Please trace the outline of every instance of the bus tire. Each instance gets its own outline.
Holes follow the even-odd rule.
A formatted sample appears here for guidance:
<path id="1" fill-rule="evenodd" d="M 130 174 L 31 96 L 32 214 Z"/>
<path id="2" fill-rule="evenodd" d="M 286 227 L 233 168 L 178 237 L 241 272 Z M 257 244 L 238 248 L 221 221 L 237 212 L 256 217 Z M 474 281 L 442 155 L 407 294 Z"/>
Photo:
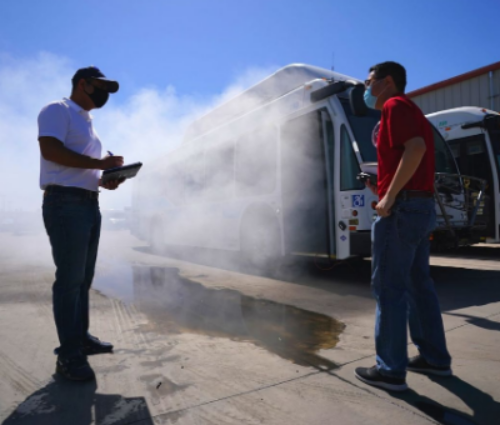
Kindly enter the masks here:
<path id="1" fill-rule="evenodd" d="M 280 253 L 280 237 L 279 224 L 275 217 L 259 215 L 251 215 L 244 220 L 241 230 L 240 268 L 242 272 L 253 274 L 263 274 L 273 276 L 278 272 L 281 258 Z"/>

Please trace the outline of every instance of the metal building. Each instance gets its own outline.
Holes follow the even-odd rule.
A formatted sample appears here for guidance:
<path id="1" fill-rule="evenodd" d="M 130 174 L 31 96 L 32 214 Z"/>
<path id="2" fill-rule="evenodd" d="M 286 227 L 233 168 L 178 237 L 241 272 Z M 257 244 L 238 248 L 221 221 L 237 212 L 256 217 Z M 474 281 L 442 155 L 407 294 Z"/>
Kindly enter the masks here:
<path id="1" fill-rule="evenodd" d="M 490 109 L 496 111 L 500 111 L 500 61 L 492 64 L 458 76 L 418 89 L 407 94 L 422 110 L 426 114 L 457 107 L 468 106 L 476 106 Z"/>

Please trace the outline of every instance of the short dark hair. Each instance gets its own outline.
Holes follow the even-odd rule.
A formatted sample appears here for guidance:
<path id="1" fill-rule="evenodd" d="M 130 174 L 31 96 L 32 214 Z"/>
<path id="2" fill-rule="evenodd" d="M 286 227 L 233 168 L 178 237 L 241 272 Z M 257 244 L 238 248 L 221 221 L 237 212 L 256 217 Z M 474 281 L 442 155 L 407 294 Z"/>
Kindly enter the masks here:
<path id="1" fill-rule="evenodd" d="M 406 70 L 403 66 L 398 63 L 390 61 L 385 62 L 381 63 L 375 65 L 370 68 L 369 72 L 374 72 L 375 79 L 381 79 L 391 75 L 398 91 L 402 92 L 404 93 L 407 82 L 406 75 Z"/>

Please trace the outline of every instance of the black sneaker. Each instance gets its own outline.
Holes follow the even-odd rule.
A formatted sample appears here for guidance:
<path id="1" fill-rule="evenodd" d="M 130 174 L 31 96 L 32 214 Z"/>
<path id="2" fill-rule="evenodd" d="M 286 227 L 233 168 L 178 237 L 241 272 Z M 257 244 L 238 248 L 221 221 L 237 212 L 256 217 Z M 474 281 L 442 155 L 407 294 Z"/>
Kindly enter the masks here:
<path id="1" fill-rule="evenodd" d="M 100 341 L 99 338 L 95 337 L 89 334 L 87 338 L 84 342 L 84 344 L 80 351 L 85 355 L 92 355 L 104 353 L 111 353 L 113 350 L 113 345 L 108 342 Z M 54 349 L 54 355 L 58 355 L 60 350 L 60 346 Z"/>
<path id="2" fill-rule="evenodd" d="M 99 338 L 93 336 L 89 334 L 87 338 L 84 343 L 82 350 L 83 354 L 88 355 L 98 354 L 103 353 L 111 353 L 113 350 L 113 345 L 108 342 L 100 341 Z"/>
<path id="3" fill-rule="evenodd" d="M 95 379 L 95 375 L 87 360 L 85 356 L 81 356 L 68 359 L 64 359 L 58 358 L 56 365 L 56 372 L 67 379 L 77 381 L 86 381 Z"/>
<path id="4" fill-rule="evenodd" d="M 408 387 L 404 378 L 398 378 L 388 377 L 381 374 L 378 370 L 376 366 L 372 366 L 374 367 L 368 368 L 358 367 L 355 371 L 355 375 L 358 379 L 367 384 L 388 390 L 393 391 L 404 391 L 408 389 Z"/>
<path id="5" fill-rule="evenodd" d="M 435 366 L 430 364 L 420 355 L 410 358 L 407 368 L 407 370 L 414 372 L 442 376 L 452 376 L 452 371 L 450 367 L 443 367 Z"/>

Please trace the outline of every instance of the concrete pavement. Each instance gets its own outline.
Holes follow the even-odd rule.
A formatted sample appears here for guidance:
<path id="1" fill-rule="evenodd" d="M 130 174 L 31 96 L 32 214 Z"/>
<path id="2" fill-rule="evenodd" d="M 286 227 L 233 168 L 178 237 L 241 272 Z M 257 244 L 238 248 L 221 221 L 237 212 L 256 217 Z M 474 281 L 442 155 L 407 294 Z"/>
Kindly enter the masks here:
<path id="1" fill-rule="evenodd" d="M 368 387 L 354 378 L 353 372 L 356 366 L 371 366 L 374 362 L 373 322 L 375 305 L 370 293 L 368 261 L 340 266 L 328 272 L 293 269 L 281 280 L 245 275 L 238 272 L 151 254 L 144 244 L 122 231 L 104 232 L 92 298 L 92 333 L 115 344 L 115 354 L 90 357 L 90 362 L 97 374 L 97 382 L 85 384 L 66 382 L 54 376 L 56 336 L 51 309 L 51 287 L 54 269 L 45 235 L 0 234 L 0 418 L 3 424 L 79 425 L 102 424 L 408 424 L 500 424 L 500 332 L 500 250 L 495 247 L 477 247 L 433 259 L 433 273 L 442 304 L 449 348 L 453 358 L 454 378 L 434 378 L 408 373 L 409 392 L 398 395 Z M 416 354 L 410 345 L 409 354 Z"/>

